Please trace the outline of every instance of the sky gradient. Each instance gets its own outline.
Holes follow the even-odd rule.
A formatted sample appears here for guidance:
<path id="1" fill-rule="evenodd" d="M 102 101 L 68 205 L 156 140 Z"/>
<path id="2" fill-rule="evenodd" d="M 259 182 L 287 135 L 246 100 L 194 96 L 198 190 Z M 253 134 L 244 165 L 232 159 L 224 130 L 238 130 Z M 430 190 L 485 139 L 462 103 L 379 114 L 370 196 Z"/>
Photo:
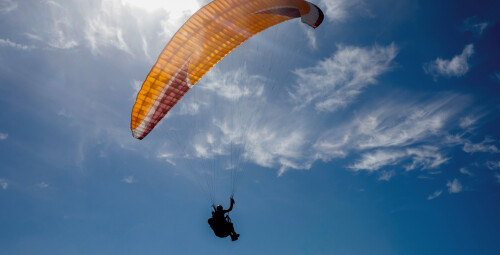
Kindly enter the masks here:
<path id="1" fill-rule="evenodd" d="M 191 14 L 210 1 L 160 1 L 104 0 L 72 1 L 0 0 L 0 221 L 0 254 L 498 254 L 500 237 L 500 52 L 499 1 L 311 0 L 325 12 L 325 22 L 315 30 L 295 20 L 289 21 L 257 34 L 222 60 L 199 82 L 143 141 L 135 140 L 130 133 L 130 114 L 138 89 L 166 43 Z M 240 239 L 236 242 L 215 237 L 207 224 L 211 202 L 227 206 L 234 190 L 236 203 L 231 215 Z"/>

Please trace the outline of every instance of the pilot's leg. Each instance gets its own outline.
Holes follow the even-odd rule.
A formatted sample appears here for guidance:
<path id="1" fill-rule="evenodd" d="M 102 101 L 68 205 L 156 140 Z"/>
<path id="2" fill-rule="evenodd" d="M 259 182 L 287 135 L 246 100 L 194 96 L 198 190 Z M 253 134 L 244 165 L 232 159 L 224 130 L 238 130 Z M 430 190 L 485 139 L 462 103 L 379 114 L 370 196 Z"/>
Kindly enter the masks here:
<path id="1" fill-rule="evenodd" d="M 230 232 L 230 234 L 232 241 L 236 241 L 238 239 L 239 235 L 239 234 L 236 233 L 234 229 L 234 227 L 232 223 L 228 223 L 228 229 Z"/>

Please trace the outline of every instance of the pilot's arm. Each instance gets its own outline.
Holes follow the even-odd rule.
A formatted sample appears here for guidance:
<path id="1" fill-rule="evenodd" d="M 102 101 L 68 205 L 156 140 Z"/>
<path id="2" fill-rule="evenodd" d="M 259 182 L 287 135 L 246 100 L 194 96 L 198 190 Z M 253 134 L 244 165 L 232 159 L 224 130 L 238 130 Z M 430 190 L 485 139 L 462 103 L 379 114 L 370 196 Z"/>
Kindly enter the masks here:
<path id="1" fill-rule="evenodd" d="M 235 202 L 232 196 L 230 200 L 231 200 L 231 202 L 230 207 L 226 210 L 224 210 L 224 213 L 230 212 L 232 209 Z"/>

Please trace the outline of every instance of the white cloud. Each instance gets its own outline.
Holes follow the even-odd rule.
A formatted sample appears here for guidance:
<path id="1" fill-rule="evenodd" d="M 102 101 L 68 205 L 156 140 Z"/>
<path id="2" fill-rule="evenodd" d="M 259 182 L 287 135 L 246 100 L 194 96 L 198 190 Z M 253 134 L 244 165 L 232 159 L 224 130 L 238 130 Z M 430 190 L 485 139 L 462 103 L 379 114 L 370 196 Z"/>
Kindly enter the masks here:
<path id="1" fill-rule="evenodd" d="M 62 109 L 58 111 L 57 115 L 65 118 L 72 118 L 73 116 L 73 114 L 66 109 Z"/>
<path id="2" fill-rule="evenodd" d="M 169 1 L 147 0 L 122 0 L 127 5 L 144 9 L 150 12 L 159 11 L 157 10 L 162 9 L 168 12 L 168 16 L 174 20 L 183 18 L 185 16 L 190 16 L 196 12 L 201 6 L 198 0 Z"/>
<path id="3" fill-rule="evenodd" d="M 149 63 L 153 61 L 149 52 L 155 52 L 155 57 L 158 52 L 179 28 L 184 24 L 187 19 L 201 7 L 200 3 L 196 0 L 174 1 L 168 1 L 146 0 L 142 1 L 128 0 L 101 0 L 98 7 L 94 6 L 88 8 L 90 11 L 83 16 L 83 31 L 79 33 L 84 35 L 83 39 L 94 55 L 104 55 L 112 48 L 124 52 L 133 57 L 139 56 L 144 57 Z"/>
<path id="4" fill-rule="evenodd" d="M 135 180 L 134 176 L 126 176 L 128 177 L 124 177 L 122 180 L 122 182 L 129 184 L 135 183 L 136 182 L 136 178 Z"/>
<path id="5" fill-rule="evenodd" d="M 206 144 L 198 143 L 194 145 L 194 149 L 196 154 L 196 157 L 204 159 L 211 158 L 217 153 L 212 153 L 217 151 L 213 149 L 211 149 L 213 145 L 211 147 L 211 145 L 208 141 Z M 220 151 L 219 154 L 221 154 Z M 207 136 L 210 137 L 212 136 Z"/>
<path id="6" fill-rule="evenodd" d="M 188 115 L 195 115 L 199 112 L 201 105 L 200 103 L 194 102 L 187 102 L 189 103 L 180 104 L 180 109 L 179 114 Z"/>
<path id="7" fill-rule="evenodd" d="M 33 5 L 34 8 L 42 8 L 45 10 L 39 14 L 43 16 L 43 22 L 38 22 L 32 25 L 31 31 L 37 31 L 35 32 L 26 32 L 24 33 L 28 38 L 45 44 L 45 47 L 27 46 L 32 49 L 36 48 L 41 49 L 54 49 L 65 50 L 77 47 L 79 44 L 78 40 L 82 32 L 79 23 L 81 17 L 76 13 L 71 13 L 71 8 L 67 8 L 60 4 L 53 1 L 40 1 L 37 5 Z M 84 13 L 80 15 L 86 15 Z"/>
<path id="8" fill-rule="evenodd" d="M 438 190 L 436 191 L 432 194 L 427 197 L 428 200 L 431 200 L 436 198 L 441 195 L 443 191 L 442 190 Z"/>
<path id="9" fill-rule="evenodd" d="M 125 42 L 123 38 L 123 32 L 120 28 L 107 25 L 102 23 L 100 17 L 96 17 L 98 18 L 92 20 L 88 20 L 87 27 L 85 31 L 86 38 L 90 45 L 91 49 L 94 54 L 99 54 L 100 52 L 99 48 L 104 47 L 111 46 L 130 54 L 132 54 L 128 46 Z"/>
<path id="10" fill-rule="evenodd" d="M 63 31 L 62 30 L 58 30 L 57 32 L 56 30 L 56 35 L 52 40 L 48 42 L 48 45 L 52 47 L 52 48 L 61 49 L 70 49 L 75 47 L 79 45 L 80 44 L 76 41 L 71 39 L 66 38 Z"/>
<path id="11" fill-rule="evenodd" d="M 388 181 L 395 175 L 395 171 L 393 170 L 389 171 L 382 171 L 379 176 L 378 180 L 381 180 Z"/>
<path id="12" fill-rule="evenodd" d="M 205 80 L 203 84 L 200 88 L 201 89 L 210 91 L 227 100 L 239 100 L 243 98 L 256 97 L 261 97 L 264 91 L 264 86 L 263 84 L 265 80 L 263 77 L 255 75 L 250 75 L 247 73 L 245 68 L 240 68 L 232 72 L 222 72 L 215 68 L 204 77 Z"/>
<path id="13" fill-rule="evenodd" d="M 346 151 L 349 141 L 350 143 L 350 135 L 347 131 L 343 136 L 339 137 L 339 133 L 333 132 L 327 132 L 322 136 L 324 137 L 320 136 L 317 142 L 313 145 L 313 149 L 318 152 L 315 157 L 324 161 L 328 161 L 332 158 L 344 158 L 349 153 Z"/>
<path id="14" fill-rule="evenodd" d="M 359 6 L 363 4 L 363 0 L 321 0 L 320 5 L 325 8 L 324 13 L 328 20 L 333 21 L 345 21 L 348 17 L 351 10 L 355 7 Z"/>
<path id="15" fill-rule="evenodd" d="M 305 26 L 301 26 L 302 30 L 304 31 L 306 35 L 309 40 L 308 39 L 309 45 L 309 47 L 314 50 L 317 50 L 317 37 L 315 31 L 313 30 L 309 27 Z"/>
<path id="16" fill-rule="evenodd" d="M 9 184 L 8 183 L 6 179 L 1 178 L 0 181 L 0 187 L 4 190 L 6 190 L 7 189 Z"/>
<path id="17" fill-rule="evenodd" d="M 8 138 L 8 134 L 6 133 L 1 133 L 0 131 L 0 140 L 6 140 Z"/>
<path id="18" fill-rule="evenodd" d="M 36 185 L 38 186 L 38 187 L 42 189 L 50 187 L 48 186 L 50 185 L 44 182 L 42 182 Z"/>
<path id="19" fill-rule="evenodd" d="M 354 165 L 350 166 L 350 168 L 356 171 L 362 170 L 375 171 L 387 166 L 392 166 L 398 164 L 404 160 L 410 160 L 412 164 L 405 166 L 406 170 L 412 170 L 417 168 L 424 169 L 433 169 L 437 168 L 448 161 L 449 159 L 440 154 L 437 147 L 429 146 L 422 146 L 415 148 L 409 148 L 405 150 L 393 150 L 387 151 L 379 150 L 373 153 L 367 153 L 363 154 L 361 159 L 357 161 Z"/>
<path id="20" fill-rule="evenodd" d="M 463 138 L 464 134 L 457 134 L 455 135 L 448 135 L 446 138 L 446 142 L 451 146 L 460 145 L 464 146 L 462 148 L 463 151 L 471 154 L 479 152 L 496 153 L 500 153 L 500 151 L 497 146 L 492 143 L 496 143 L 498 141 L 491 139 L 493 138 L 486 137 L 482 142 L 478 143 L 474 143 L 467 139 Z"/>
<path id="21" fill-rule="evenodd" d="M 0 37 L 0 46 L 6 47 L 10 47 L 21 50 L 30 50 L 35 48 L 34 46 L 30 46 L 17 43 L 13 42 L 8 39 L 1 39 Z"/>
<path id="22" fill-rule="evenodd" d="M 424 64 L 424 68 L 425 72 L 434 76 L 435 77 L 439 76 L 454 77 L 452 76 L 459 77 L 465 75 L 469 69 L 469 65 L 468 61 L 470 57 L 474 54 L 474 48 L 473 44 L 467 44 L 461 54 L 455 56 L 450 60 L 438 58 L 434 61 Z"/>
<path id="23" fill-rule="evenodd" d="M 452 146 L 458 145 L 462 145 L 465 143 L 466 139 L 463 138 L 463 134 L 447 134 L 445 138 L 445 142 Z"/>
<path id="24" fill-rule="evenodd" d="M 469 115 L 460 119 L 460 121 L 459 125 L 462 129 L 466 129 L 470 127 L 476 123 L 479 118 L 480 117 Z"/>
<path id="25" fill-rule="evenodd" d="M 51 17 L 51 24 L 49 29 L 48 29 L 45 37 L 42 41 L 46 42 L 48 46 L 54 49 L 71 49 L 78 46 L 79 44 L 75 38 L 77 35 L 76 31 L 80 32 L 80 28 L 75 24 L 77 19 L 76 20 L 68 10 L 60 4 L 53 1 L 45 1 L 44 3 L 48 4 L 50 9 Z M 40 36 L 34 35 L 29 33 L 27 34 L 31 39 L 41 38 Z"/>
<path id="26" fill-rule="evenodd" d="M 490 143 L 496 142 L 493 140 L 488 138 L 486 139 L 480 143 L 476 144 L 474 144 L 469 141 L 465 141 L 463 148 L 463 152 L 464 151 L 468 153 L 483 152 L 496 153 L 500 152 L 498 148 L 494 145 Z"/>
<path id="27" fill-rule="evenodd" d="M 129 54 L 133 55 L 128 45 L 124 39 L 124 30 L 121 25 L 123 5 L 121 2 L 112 0 L 101 1 L 101 7 L 98 13 L 91 15 L 86 19 L 86 23 L 84 31 L 85 37 L 90 46 L 92 53 L 96 55 L 101 53 L 100 47 L 113 47 Z"/>
<path id="28" fill-rule="evenodd" d="M 165 161 L 174 166 L 176 165 L 175 160 L 174 162 L 175 156 L 174 154 L 166 153 L 162 153 L 158 155 L 158 158 L 164 159 Z"/>
<path id="29" fill-rule="evenodd" d="M 468 31 L 472 32 L 475 36 L 481 36 L 488 26 L 490 25 L 489 22 L 483 21 L 480 20 L 477 16 L 473 16 L 468 18 L 463 21 L 462 30 L 464 31 Z"/>
<path id="30" fill-rule="evenodd" d="M 362 170 L 375 171 L 385 166 L 397 164 L 403 158 L 406 156 L 406 153 L 399 151 L 387 151 L 379 150 L 373 153 L 366 153 L 362 155 L 362 159 L 358 160 L 355 164 L 348 167 L 356 171 Z"/>
<path id="31" fill-rule="evenodd" d="M 495 177 L 497 182 L 500 183 L 500 174 L 499 173 L 495 173 Z"/>
<path id="32" fill-rule="evenodd" d="M 18 3 L 12 0 L 4 0 L 0 2 L 0 14 L 2 14 L 10 12 L 17 9 L 18 7 Z"/>
<path id="33" fill-rule="evenodd" d="M 456 99 L 453 97 L 445 97 L 440 100 L 435 100 L 428 102 L 414 105 L 397 103 L 392 105 L 389 103 L 379 109 L 371 111 L 371 114 L 358 118 L 358 131 L 363 137 L 359 144 L 359 148 L 366 149 L 378 147 L 404 146 L 437 134 L 442 130 L 444 124 L 447 120 L 456 110 L 450 107 L 450 102 Z"/>
<path id="34" fill-rule="evenodd" d="M 291 92 L 290 90 L 290 96 L 297 105 L 297 110 L 313 103 L 317 111 L 334 111 L 351 103 L 363 90 L 366 87 L 377 82 L 376 78 L 382 74 L 390 70 L 392 61 L 396 57 L 398 50 L 394 43 L 385 47 L 377 46 L 369 48 L 364 48 L 348 46 L 340 46 L 337 52 L 331 57 L 319 62 L 316 66 L 302 69 L 295 70 L 295 73 L 298 77 L 297 84 Z"/>
<path id="35" fill-rule="evenodd" d="M 465 175 L 473 176 L 472 171 L 471 173 L 468 169 L 464 168 L 460 168 L 459 172 L 460 170 L 460 174 L 461 173 Z"/>
<path id="36" fill-rule="evenodd" d="M 407 170 L 420 169 L 436 169 L 450 160 L 441 150 L 450 146 L 447 123 L 451 122 L 460 111 L 462 106 L 458 107 L 457 103 L 462 101 L 466 106 L 468 99 L 454 95 L 440 95 L 433 98 L 418 101 L 401 99 L 402 100 L 380 100 L 380 106 L 371 106 L 366 109 L 358 108 L 356 117 L 343 123 L 337 123 L 332 129 L 321 133 L 313 147 L 315 154 L 315 158 L 328 161 L 334 158 L 342 158 L 348 155 L 362 154 L 361 158 L 349 167 L 357 171 L 362 170 L 375 171 L 381 168 L 409 162 L 403 167 Z M 462 143 L 453 143 L 453 147 Z"/>
<path id="37" fill-rule="evenodd" d="M 448 181 L 448 183 L 446 185 L 450 194 L 457 193 L 461 192 L 463 190 L 462 185 L 456 178 L 452 181 Z"/>
<path id="38" fill-rule="evenodd" d="M 25 33 L 26 36 L 31 39 L 34 40 L 38 41 L 42 41 L 43 40 L 41 36 L 35 34 L 29 33 Z"/>
<path id="39" fill-rule="evenodd" d="M 43 22 L 33 24 L 30 32 L 25 33 L 29 38 L 46 44 L 46 49 L 72 49 L 82 45 L 87 46 L 94 55 L 100 55 L 107 54 L 111 48 L 122 51 L 133 57 L 136 51 L 147 60 L 152 61 L 148 51 L 152 50 L 156 52 L 160 47 L 164 46 L 165 40 L 158 40 L 158 32 L 161 20 L 165 20 L 175 33 L 182 23 L 174 22 L 169 14 L 168 10 L 161 8 L 149 13 L 134 5 L 129 4 L 122 0 L 103 0 L 96 3 L 86 2 L 78 4 L 78 9 L 71 8 L 72 3 L 48 1 L 44 1 L 35 8 L 45 8 L 41 14 L 46 15 Z M 172 5 L 171 1 L 156 1 L 157 4 Z M 136 1 L 138 5 L 144 5 L 148 1 Z M 146 6 L 152 6 L 156 2 L 153 2 Z M 177 3 L 182 5 L 185 3 Z"/>
<path id="40" fill-rule="evenodd" d="M 305 155 L 303 154 L 307 141 L 305 132 L 301 129 L 299 124 L 292 120 L 291 121 L 283 120 L 294 124 L 288 125 L 282 122 L 277 121 L 265 123 L 265 118 L 261 117 L 247 127 L 241 126 L 233 122 L 226 120 L 220 123 L 215 124 L 223 134 L 218 141 L 219 145 L 213 145 L 209 151 L 205 150 L 203 156 L 210 156 L 209 152 L 215 153 L 219 155 L 231 153 L 228 148 L 231 144 L 236 147 L 239 146 L 243 149 L 242 157 L 259 165 L 266 167 L 272 167 L 276 165 L 282 165 L 279 174 L 282 174 L 287 168 L 298 169 L 306 169 L 310 168 L 309 161 L 301 162 Z M 222 144 L 223 148 L 218 147 Z"/>
<path id="41" fill-rule="evenodd" d="M 149 61 L 150 59 L 151 63 L 153 59 L 150 55 L 149 52 L 149 45 L 147 40 L 145 36 L 143 36 L 145 35 L 141 36 L 142 43 L 142 47 L 144 54 Z"/>
<path id="42" fill-rule="evenodd" d="M 422 169 L 433 169 L 437 168 L 448 161 L 451 158 L 446 158 L 439 152 L 439 148 L 432 146 L 424 146 L 417 148 L 413 148 L 407 149 L 407 153 L 411 158 L 412 161 L 411 165 L 404 167 L 408 170 L 412 170 L 418 167 Z"/>
<path id="43" fill-rule="evenodd" d="M 433 178 L 429 176 L 425 175 L 420 175 L 416 177 L 419 179 L 428 179 L 432 180 Z"/>
<path id="44" fill-rule="evenodd" d="M 136 99 L 139 91 L 140 91 L 143 82 L 138 80 L 133 80 L 131 83 L 133 90 L 133 92 L 130 98 L 132 100 L 135 102 Z"/>
<path id="45" fill-rule="evenodd" d="M 487 167 L 492 170 L 497 169 L 499 169 L 500 167 L 500 161 L 487 161 L 486 164 Z"/>
<path id="46" fill-rule="evenodd" d="M 45 0 L 44 3 L 46 3 L 52 5 L 56 7 L 63 8 L 62 5 L 52 0 Z"/>

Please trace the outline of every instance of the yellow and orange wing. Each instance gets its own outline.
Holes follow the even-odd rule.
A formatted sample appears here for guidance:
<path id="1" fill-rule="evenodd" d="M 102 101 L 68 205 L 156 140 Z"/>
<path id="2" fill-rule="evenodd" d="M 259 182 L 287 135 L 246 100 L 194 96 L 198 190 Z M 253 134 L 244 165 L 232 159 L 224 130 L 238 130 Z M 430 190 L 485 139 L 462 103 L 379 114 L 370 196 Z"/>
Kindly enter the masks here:
<path id="1" fill-rule="evenodd" d="M 145 80 L 139 92 L 131 114 L 131 129 L 134 137 L 140 139 L 144 138 L 185 94 L 195 84 L 216 64 L 230 52 L 254 35 L 272 26 L 291 19 L 301 17 L 302 22 L 315 28 L 320 25 L 323 20 L 323 13 L 316 5 L 303 0 L 215 0 L 198 11 L 181 27 L 164 49 Z"/>

